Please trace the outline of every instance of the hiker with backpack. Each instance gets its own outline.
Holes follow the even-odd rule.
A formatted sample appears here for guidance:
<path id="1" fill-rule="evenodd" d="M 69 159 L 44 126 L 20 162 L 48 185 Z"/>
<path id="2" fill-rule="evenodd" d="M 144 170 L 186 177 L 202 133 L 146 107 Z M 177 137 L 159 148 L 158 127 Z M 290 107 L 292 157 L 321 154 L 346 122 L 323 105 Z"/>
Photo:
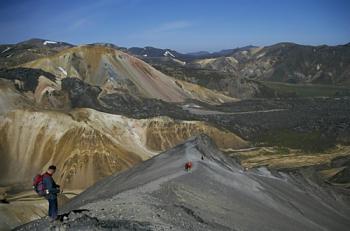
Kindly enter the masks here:
<path id="1" fill-rule="evenodd" d="M 37 175 L 34 179 L 33 184 L 34 190 L 39 194 L 37 195 L 43 196 L 47 199 L 49 204 L 48 215 L 51 219 L 53 221 L 57 219 L 58 215 L 57 194 L 60 193 L 60 186 L 56 184 L 52 177 L 56 170 L 56 166 L 52 165 L 51 165 L 45 173 L 41 175 Z"/>

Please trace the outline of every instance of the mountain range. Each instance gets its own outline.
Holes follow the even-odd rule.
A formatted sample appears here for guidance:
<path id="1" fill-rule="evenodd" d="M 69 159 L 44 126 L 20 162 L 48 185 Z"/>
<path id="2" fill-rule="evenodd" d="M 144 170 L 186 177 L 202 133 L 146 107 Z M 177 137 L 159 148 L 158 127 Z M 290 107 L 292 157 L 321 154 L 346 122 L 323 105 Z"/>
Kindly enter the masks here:
<path id="1" fill-rule="evenodd" d="M 322 84 L 349 85 L 349 63 L 350 44 L 335 46 L 308 46 L 289 43 L 280 43 L 271 46 L 261 47 L 249 46 L 240 48 L 225 50 L 209 54 L 205 53 L 202 55 L 184 55 L 171 51 L 176 55 L 168 57 L 168 60 L 164 58 L 165 50 L 155 53 L 150 53 L 143 57 L 140 57 L 146 60 L 151 58 L 153 62 L 157 58 L 157 63 L 166 63 L 165 65 L 171 61 L 175 60 L 174 64 L 182 64 L 176 60 L 181 60 L 183 65 L 189 68 L 206 69 L 229 73 L 236 77 L 245 77 L 249 79 L 256 80 L 271 81 L 293 83 L 311 83 Z M 141 55 L 133 50 L 127 50 L 134 55 Z"/>
<path id="2" fill-rule="evenodd" d="M 151 63 L 170 65 L 178 65 L 198 69 L 207 69 L 221 72 L 225 72 L 235 77 L 245 77 L 249 79 L 258 80 L 297 83 L 312 83 L 342 85 L 349 85 L 349 63 L 350 43 L 344 45 L 332 46 L 323 45 L 319 46 L 314 46 L 300 45 L 292 43 L 280 43 L 270 46 L 260 47 L 251 45 L 239 48 L 222 50 L 222 51 L 209 53 L 204 51 L 197 53 L 190 53 L 184 54 L 174 50 L 149 47 L 142 48 L 138 47 L 126 48 L 107 43 L 94 43 L 93 45 L 99 45 L 123 51 Z M 18 65 L 45 56 L 55 54 L 67 48 L 73 47 L 73 45 L 63 42 L 56 42 L 48 40 L 36 39 L 31 39 L 17 44 L 0 45 L 0 55 L 1 65 L 6 67 Z"/>
<path id="3" fill-rule="evenodd" d="M 263 47 L 250 46 L 213 52 L 183 54 L 174 50 L 149 47 L 141 48 L 125 48 L 109 43 L 78 45 L 42 39 L 32 39 L 21 43 L 0 45 L 0 201 L 0 229 L 10 229 L 45 215 L 45 201 L 33 195 L 30 182 L 34 175 L 45 170 L 52 163 L 58 168 L 55 178 L 64 190 L 61 208 L 66 219 L 45 228 L 98 229 L 139 227 L 135 230 L 166 230 L 171 227 L 176 230 L 212 230 L 255 229 L 258 225 L 257 221 L 263 218 L 265 230 L 271 230 L 282 225 L 287 231 L 295 228 L 312 230 L 327 229 L 345 230 L 349 223 L 347 216 L 349 205 L 350 163 L 349 159 L 350 129 L 349 44 L 336 46 L 308 46 L 286 43 Z M 42 219 L 23 226 L 19 230 L 43 229 L 48 220 Z M 193 173 L 184 172 L 185 161 L 194 161 Z M 131 206 L 121 204 L 136 198 L 141 199 Z M 253 220 L 242 218 L 251 215 Z M 205 198 L 211 198 L 212 204 Z M 148 216 L 144 211 L 151 211 Z"/>

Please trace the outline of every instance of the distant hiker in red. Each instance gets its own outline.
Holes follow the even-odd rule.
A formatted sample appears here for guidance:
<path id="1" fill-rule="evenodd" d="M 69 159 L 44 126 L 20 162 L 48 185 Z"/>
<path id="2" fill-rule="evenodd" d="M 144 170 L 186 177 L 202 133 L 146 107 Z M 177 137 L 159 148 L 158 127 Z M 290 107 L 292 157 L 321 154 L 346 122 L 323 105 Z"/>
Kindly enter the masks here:
<path id="1" fill-rule="evenodd" d="M 186 171 L 190 171 L 192 168 L 192 162 L 190 161 L 188 162 L 186 162 L 185 167 L 185 169 Z"/>
<path id="2" fill-rule="evenodd" d="M 45 192 L 45 198 L 48 200 L 49 204 L 48 216 L 52 219 L 50 220 L 56 220 L 58 215 L 57 195 L 60 191 L 60 186 L 56 184 L 52 177 L 56 170 L 56 166 L 52 165 L 51 165 L 43 176 L 43 184 Z"/>

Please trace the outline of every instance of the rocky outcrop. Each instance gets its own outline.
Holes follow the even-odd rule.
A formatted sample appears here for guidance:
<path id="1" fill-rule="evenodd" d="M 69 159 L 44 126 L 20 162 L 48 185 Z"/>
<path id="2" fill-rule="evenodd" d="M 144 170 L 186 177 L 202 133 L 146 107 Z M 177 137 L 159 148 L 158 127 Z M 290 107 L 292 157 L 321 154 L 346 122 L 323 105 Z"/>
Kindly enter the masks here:
<path id="1" fill-rule="evenodd" d="M 39 69 L 23 68 L 14 68 L 12 69 L 0 69 L 0 78 L 12 80 L 15 84 L 18 90 L 25 91 L 31 91 L 34 93 L 38 85 L 39 79 L 40 76 L 44 76 L 48 79 L 52 81 L 56 81 L 56 77 L 50 73 L 43 71 Z"/>

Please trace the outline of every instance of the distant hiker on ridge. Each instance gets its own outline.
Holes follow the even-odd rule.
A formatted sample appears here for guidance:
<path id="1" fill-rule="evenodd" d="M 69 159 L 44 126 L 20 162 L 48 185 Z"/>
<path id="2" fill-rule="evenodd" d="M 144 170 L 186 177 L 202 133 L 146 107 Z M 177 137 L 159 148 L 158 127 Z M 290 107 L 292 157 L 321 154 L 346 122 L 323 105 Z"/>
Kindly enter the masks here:
<path id="1" fill-rule="evenodd" d="M 56 220 L 58 215 L 57 195 L 60 191 L 60 186 L 56 184 L 52 177 L 56 170 L 56 166 L 52 165 L 51 165 L 43 176 L 43 184 L 45 191 L 45 198 L 48 200 L 49 204 L 48 216 L 50 217 L 52 221 Z"/>
<path id="2" fill-rule="evenodd" d="M 185 170 L 189 172 L 190 170 L 191 172 L 192 167 L 192 163 L 193 162 L 189 161 L 185 163 Z"/>

